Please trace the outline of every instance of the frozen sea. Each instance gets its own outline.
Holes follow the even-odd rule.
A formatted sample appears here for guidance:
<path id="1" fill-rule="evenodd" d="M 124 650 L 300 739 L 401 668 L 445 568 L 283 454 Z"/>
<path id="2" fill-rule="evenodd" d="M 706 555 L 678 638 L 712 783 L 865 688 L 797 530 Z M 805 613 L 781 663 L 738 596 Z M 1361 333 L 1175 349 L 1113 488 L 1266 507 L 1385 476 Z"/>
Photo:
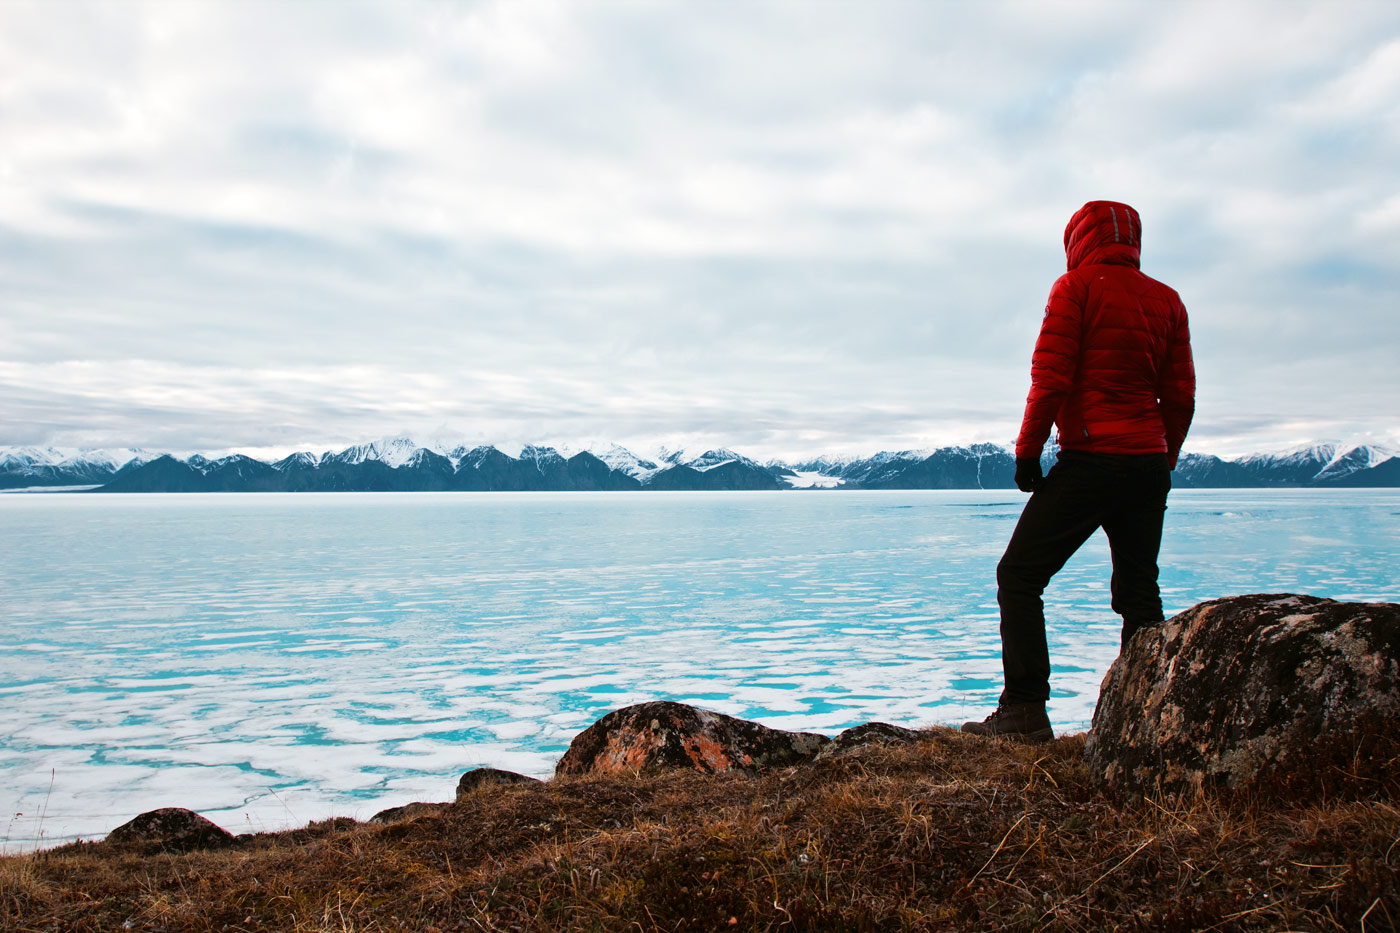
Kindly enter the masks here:
<path id="1" fill-rule="evenodd" d="M 610 709 L 650 699 L 671 698 L 793 730 L 834 731 L 874 719 L 910 725 L 950 723 L 985 714 L 1000 690 L 1000 663 L 994 568 L 1025 499 L 1015 491 L 789 492 L 776 493 L 474 493 L 0 496 L 0 804 L 9 808 L 0 845 L 10 853 L 100 835 L 145 809 L 184 805 L 236 832 L 277 829 L 331 816 L 359 817 L 412 800 L 451 800 L 461 771 L 485 764 L 546 777 L 573 736 Z M 1400 490 L 1191 490 L 1172 493 L 1162 559 L 1167 614 L 1211 597 L 1256 592 L 1301 592 L 1341 599 L 1400 601 Z M 1108 610 L 1108 547 L 1099 534 L 1075 557 L 1046 593 L 1054 673 L 1051 718 L 1062 732 L 1086 728 L 1104 672 L 1118 651 L 1119 620 Z"/>

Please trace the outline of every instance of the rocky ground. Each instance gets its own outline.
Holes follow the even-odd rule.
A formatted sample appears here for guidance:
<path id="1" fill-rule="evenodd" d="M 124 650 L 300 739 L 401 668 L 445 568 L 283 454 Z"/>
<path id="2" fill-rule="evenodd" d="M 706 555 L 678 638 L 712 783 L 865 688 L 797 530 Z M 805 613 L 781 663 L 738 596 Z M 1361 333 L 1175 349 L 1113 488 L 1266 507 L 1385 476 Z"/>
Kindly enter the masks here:
<path id="1" fill-rule="evenodd" d="M 549 782 L 486 769 L 465 773 L 454 802 L 410 804 L 361 823 L 334 819 L 289 832 L 235 837 L 191 812 L 172 808 L 149 812 L 114 830 L 106 840 L 0 860 L 0 928 L 26 931 L 621 930 L 1394 930 L 1400 920 L 1400 607 L 1285 596 L 1237 597 L 1205 603 L 1135 637 L 1108 674 L 1092 731 L 1038 746 L 970 736 L 941 727 L 918 730 L 869 723 L 835 737 L 783 732 L 682 704 L 655 702 L 613 711 L 578 736 Z"/>
<path id="2" fill-rule="evenodd" d="M 0 863 L 0 927 L 17 930 L 762 930 L 1125 929 L 1164 930 L 1393 929 L 1400 919 L 1400 811 L 1395 804 L 1397 748 L 1356 775 L 1335 774 L 1337 793 L 1299 804 L 1229 795 L 1119 797 L 1102 791 L 1083 761 L 1083 735 L 1032 747 L 934 729 L 914 743 L 860 747 L 804 765 L 760 773 L 672 771 L 645 776 L 563 777 L 540 783 L 479 782 L 456 801 L 377 824 L 338 820 L 181 853 L 138 842 L 81 844 Z"/>

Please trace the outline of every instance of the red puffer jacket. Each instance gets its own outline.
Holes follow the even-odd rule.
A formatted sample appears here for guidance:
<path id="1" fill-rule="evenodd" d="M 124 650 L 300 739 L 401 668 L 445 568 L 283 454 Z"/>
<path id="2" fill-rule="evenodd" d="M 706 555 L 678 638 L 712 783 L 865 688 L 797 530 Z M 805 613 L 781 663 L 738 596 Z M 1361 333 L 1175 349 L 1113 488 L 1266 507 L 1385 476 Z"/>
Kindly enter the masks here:
<path id="1" fill-rule="evenodd" d="M 1186 311 L 1175 290 L 1139 272 L 1141 225 L 1138 212 L 1123 203 L 1093 200 L 1073 215 L 1064 233 L 1068 270 L 1052 287 L 1032 361 L 1032 382 L 1016 447 L 1016 457 L 1038 457 L 1054 422 L 1058 426 L 1061 449 L 1118 454 L 1167 453 L 1173 469 L 1194 413 L 1195 379 Z"/>

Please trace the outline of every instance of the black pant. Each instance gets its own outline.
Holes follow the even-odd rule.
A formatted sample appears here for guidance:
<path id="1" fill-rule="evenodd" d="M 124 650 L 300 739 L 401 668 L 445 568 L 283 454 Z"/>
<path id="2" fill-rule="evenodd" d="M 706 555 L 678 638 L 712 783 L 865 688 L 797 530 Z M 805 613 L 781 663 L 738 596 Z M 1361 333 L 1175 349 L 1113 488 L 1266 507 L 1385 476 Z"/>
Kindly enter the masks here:
<path id="1" fill-rule="evenodd" d="M 1140 627 L 1163 620 L 1157 563 L 1171 473 L 1165 454 L 1121 455 L 1061 451 L 1057 462 L 1026 505 L 997 570 L 1005 685 L 1003 703 L 1046 702 L 1049 697 L 1049 662 L 1042 594 L 1051 578 L 1098 528 L 1103 527 L 1110 545 L 1113 569 L 1111 581 L 1112 609 L 1124 618 L 1123 643 Z"/>

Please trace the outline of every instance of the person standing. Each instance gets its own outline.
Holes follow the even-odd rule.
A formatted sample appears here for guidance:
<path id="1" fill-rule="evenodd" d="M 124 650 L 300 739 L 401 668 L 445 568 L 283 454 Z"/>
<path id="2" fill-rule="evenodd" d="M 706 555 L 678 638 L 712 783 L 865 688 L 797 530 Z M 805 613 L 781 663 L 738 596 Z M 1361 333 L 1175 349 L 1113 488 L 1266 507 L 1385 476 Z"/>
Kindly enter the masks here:
<path id="1" fill-rule="evenodd" d="M 1096 530 L 1103 527 L 1111 548 L 1111 607 L 1123 619 L 1122 642 L 1125 646 L 1136 630 L 1163 620 L 1157 565 L 1170 479 L 1195 410 L 1195 378 L 1187 314 L 1176 291 L 1140 272 L 1141 221 L 1136 209 L 1117 201 L 1090 201 L 1073 215 L 1063 235 L 1068 269 L 1053 285 L 1032 359 L 1030 389 L 1015 450 L 1017 488 L 1031 494 L 997 569 L 1005 686 L 996 710 L 982 721 L 964 723 L 963 732 L 1040 742 L 1054 738 L 1047 712 L 1050 670 L 1042 594 L 1052 577 Z M 1040 456 L 1053 424 L 1058 428 L 1059 455 L 1048 475 L 1042 475 Z"/>

